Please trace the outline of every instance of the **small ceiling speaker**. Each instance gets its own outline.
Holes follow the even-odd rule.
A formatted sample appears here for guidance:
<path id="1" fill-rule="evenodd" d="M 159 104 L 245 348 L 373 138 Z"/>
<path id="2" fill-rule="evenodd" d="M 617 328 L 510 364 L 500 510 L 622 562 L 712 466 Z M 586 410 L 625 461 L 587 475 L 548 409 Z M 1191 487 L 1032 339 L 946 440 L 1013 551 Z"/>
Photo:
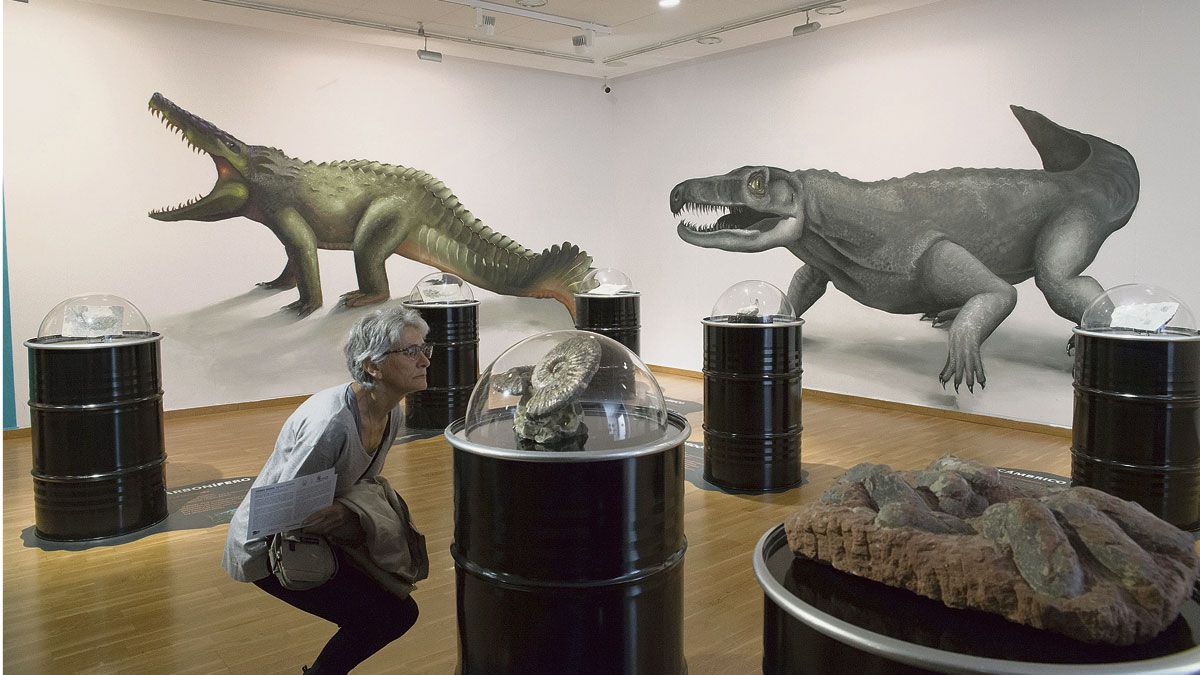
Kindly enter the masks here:
<path id="1" fill-rule="evenodd" d="M 573 36 L 572 43 L 575 52 L 582 55 L 588 53 L 590 46 L 587 36 L 582 34 Z"/>
<path id="2" fill-rule="evenodd" d="M 496 28 L 496 16 L 485 14 L 481 7 L 476 7 L 476 19 L 475 26 L 476 30 L 488 36 L 494 36 Z"/>

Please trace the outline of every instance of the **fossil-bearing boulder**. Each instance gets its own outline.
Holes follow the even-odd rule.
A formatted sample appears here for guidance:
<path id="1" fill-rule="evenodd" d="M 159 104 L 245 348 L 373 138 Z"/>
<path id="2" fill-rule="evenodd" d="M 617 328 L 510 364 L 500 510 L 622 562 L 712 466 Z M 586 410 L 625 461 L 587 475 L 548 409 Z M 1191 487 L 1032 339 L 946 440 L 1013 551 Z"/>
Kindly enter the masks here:
<path id="1" fill-rule="evenodd" d="M 951 607 L 976 609 L 1001 615 L 1012 621 L 1059 633 L 1086 642 L 1126 645 L 1144 641 L 1164 630 L 1177 616 L 1200 574 L 1200 563 L 1191 536 L 1147 512 L 1141 506 L 1087 487 L 1053 488 L 1026 485 L 1001 477 L 995 468 L 946 455 L 922 471 L 893 471 L 887 465 L 861 464 L 852 468 L 825 492 L 818 503 L 803 506 L 785 522 L 789 545 L 794 553 L 829 563 L 835 568 L 938 600 Z"/>

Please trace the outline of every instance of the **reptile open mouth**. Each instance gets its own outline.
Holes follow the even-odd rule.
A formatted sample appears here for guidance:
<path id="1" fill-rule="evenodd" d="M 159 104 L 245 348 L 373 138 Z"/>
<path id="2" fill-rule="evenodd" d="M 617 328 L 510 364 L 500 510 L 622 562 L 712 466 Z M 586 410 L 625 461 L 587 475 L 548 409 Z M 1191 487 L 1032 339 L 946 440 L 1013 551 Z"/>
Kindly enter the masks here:
<path id="1" fill-rule="evenodd" d="M 148 216 L 158 220 L 171 221 L 190 219 L 199 220 L 214 220 L 220 217 L 228 217 L 229 212 L 238 208 L 244 203 L 247 191 L 241 174 L 231 161 L 220 153 L 237 152 L 243 148 L 240 142 L 156 93 L 151 99 L 148 105 L 150 112 L 162 121 L 169 130 L 178 135 L 189 148 L 199 154 L 207 155 L 213 160 L 217 174 L 216 182 L 207 194 L 200 194 L 173 207 L 166 207 L 149 211 Z"/>
<path id="2" fill-rule="evenodd" d="M 679 222 L 679 226 L 695 233 L 707 233 L 728 230 L 752 230 L 769 219 L 778 219 L 777 215 L 759 211 L 742 205 L 733 205 L 729 206 L 688 202 L 673 214 L 677 216 L 686 214 Z M 698 221 L 694 223 L 686 216 L 691 216 Z"/>
<path id="3" fill-rule="evenodd" d="M 149 109 L 153 115 L 161 120 L 167 128 L 179 136 L 188 147 L 198 154 L 209 154 L 191 142 L 184 130 L 171 121 L 169 117 L 151 104 Z M 177 206 L 154 209 L 149 212 L 150 217 L 165 215 L 194 205 L 207 195 L 199 194 L 184 202 L 180 202 Z M 218 178 L 220 174 L 220 165 L 218 161 Z"/>

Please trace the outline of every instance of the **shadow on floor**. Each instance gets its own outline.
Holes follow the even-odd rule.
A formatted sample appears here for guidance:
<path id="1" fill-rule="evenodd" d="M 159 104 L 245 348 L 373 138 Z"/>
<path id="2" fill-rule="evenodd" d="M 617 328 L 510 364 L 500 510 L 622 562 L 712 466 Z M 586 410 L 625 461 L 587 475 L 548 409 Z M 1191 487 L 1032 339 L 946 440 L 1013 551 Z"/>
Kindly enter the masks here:
<path id="1" fill-rule="evenodd" d="M 26 548 L 39 548 L 46 551 L 76 551 L 105 546 L 115 546 L 139 540 L 145 537 L 162 532 L 205 528 L 228 523 L 232 515 L 247 493 L 255 477 L 232 477 L 167 489 L 167 517 L 159 522 L 139 530 L 118 536 L 82 541 L 52 541 L 38 537 L 32 525 L 21 531 L 21 538 Z"/>
<path id="2" fill-rule="evenodd" d="M 800 482 L 795 485 L 782 489 L 765 492 L 761 490 L 740 490 L 721 487 L 708 482 L 704 477 L 704 444 L 700 441 L 685 441 L 684 467 L 685 479 L 696 487 L 703 490 L 735 495 L 758 495 L 770 493 L 783 493 L 800 487 L 808 483 L 808 472 L 802 468 Z"/>

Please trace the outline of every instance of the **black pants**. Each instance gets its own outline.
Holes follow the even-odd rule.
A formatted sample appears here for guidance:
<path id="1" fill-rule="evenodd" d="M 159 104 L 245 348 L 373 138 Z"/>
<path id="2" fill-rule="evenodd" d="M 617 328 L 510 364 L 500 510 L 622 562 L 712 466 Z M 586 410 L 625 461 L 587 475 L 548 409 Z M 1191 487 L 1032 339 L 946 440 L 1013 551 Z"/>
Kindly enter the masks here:
<path id="1" fill-rule="evenodd" d="M 293 591 L 283 588 L 274 575 L 254 582 L 259 588 L 293 606 L 338 625 L 339 629 L 326 644 L 314 664 L 315 673 L 346 673 L 394 640 L 405 634 L 416 622 L 420 610 L 411 596 L 402 600 L 388 591 L 356 567 L 335 547 L 338 559 L 338 573 L 321 586 L 303 591 Z"/>

